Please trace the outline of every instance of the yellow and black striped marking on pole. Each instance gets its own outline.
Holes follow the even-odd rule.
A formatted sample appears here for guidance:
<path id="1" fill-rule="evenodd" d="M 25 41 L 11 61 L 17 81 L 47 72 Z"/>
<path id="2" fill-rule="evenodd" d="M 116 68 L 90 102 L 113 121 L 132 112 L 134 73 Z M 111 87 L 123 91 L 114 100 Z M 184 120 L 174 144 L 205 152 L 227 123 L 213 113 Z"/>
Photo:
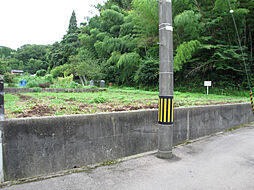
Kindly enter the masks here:
<path id="1" fill-rule="evenodd" d="M 173 124 L 173 96 L 160 96 L 159 99 L 159 103 L 158 116 L 158 120 L 159 124 L 161 124 L 168 125 Z"/>
<path id="2" fill-rule="evenodd" d="M 251 104 L 253 113 L 254 115 L 254 109 L 253 96 L 252 90 L 250 90 L 250 94 Z"/>

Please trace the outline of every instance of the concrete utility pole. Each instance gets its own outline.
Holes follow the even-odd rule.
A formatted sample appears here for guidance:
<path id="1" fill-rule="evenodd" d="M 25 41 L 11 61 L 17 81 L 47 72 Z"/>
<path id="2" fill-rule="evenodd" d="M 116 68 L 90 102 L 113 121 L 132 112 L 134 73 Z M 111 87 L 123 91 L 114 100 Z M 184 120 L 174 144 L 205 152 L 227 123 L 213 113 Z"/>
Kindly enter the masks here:
<path id="1" fill-rule="evenodd" d="M 173 38 L 172 15 L 172 5 L 171 0 L 159 0 L 159 34 L 160 46 L 159 50 L 160 58 L 160 62 L 159 85 L 159 107 L 158 120 L 159 124 L 158 131 L 158 157 L 167 159 L 172 157 L 173 132 Z"/>
<path id="2" fill-rule="evenodd" d="M 5 120 L 4 107 L 4 82 L 2 78 L 0 76 L 0 122 L 1 122 Z M 4 172 L 3 167 L 4 169 L 3 164 L 3 147 L 2 138 L 3 134 L 2 131 L 3 127 L 1 123 L 0 124 L 0 182 L 4 182 Z"/>

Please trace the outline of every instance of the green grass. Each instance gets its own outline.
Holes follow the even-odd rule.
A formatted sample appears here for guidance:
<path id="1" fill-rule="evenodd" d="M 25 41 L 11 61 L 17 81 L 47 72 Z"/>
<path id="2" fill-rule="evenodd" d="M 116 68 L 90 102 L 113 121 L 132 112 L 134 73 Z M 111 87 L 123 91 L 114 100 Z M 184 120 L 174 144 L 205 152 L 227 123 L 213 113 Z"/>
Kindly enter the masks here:
<path id="1" fill-rule="evenodd" d="M 54 93 L 40 92 L 22 94 L 23 98 L 18 95 L 6 94 L 5 97 L 5 108 L 6 118 L 25 117 L 54 115 L 77 114 L 85 114 L 103 112 L 119 111 L 130 110 L 143 109 L 156 108 L 158 104 L 158 97 L 159 93 L 157 92 L 138 90 L 131 88 L 117 89 L 115 88 L 111 88 L 104 91 L 93 93 Z M 219 95 L 209 94 L 209 95 L 198 93 L 184 93 L 176 91 L 174 94 L 174 107 L 182 107 L 215 104 L 220 104 L 237 102 L 249 102 L 249 97 Z"/>
<path id="2" fill-rule="evenodd" d="M 177 92 L 176 94 L 175 92 L 175 100 L 174 102 L 179 104 L 179 106 L 192 106 L 201 105 L 218 104 L 234 102 L 247 102 L 249 101 L 249 97 L 231 96 L 219 95 L 209 94 L 209 95 L 197 93 L 181 93 Z"/>

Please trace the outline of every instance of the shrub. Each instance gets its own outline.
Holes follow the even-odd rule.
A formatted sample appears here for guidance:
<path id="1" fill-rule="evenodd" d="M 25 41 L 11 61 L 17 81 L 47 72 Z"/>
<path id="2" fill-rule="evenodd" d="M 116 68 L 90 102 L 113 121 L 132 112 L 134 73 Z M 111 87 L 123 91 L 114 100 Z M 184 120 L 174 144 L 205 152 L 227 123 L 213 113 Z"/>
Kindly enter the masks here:
<path id="1" fill-rule="evenodd" d="M 137 53 L 133 52 L 131 53 L 126 53 L 122 55 L 121 56 L 118 62 L 117 61 L 117 66 L 120 71 L 120 79 L 123 84 L 130 85 L 132 84 L 135 73 L 139 67 L 139 65 L 141 61 L 141 57 Z"/>
<path id="2" fill-rule="evenodd" d="M 46 70 L 44 69 L 40 70 L 39 69 L 36 73 L 36 76 L 45 76 L 46 72 Z"/>
<path id="3" fill-rule="evenodd" d="M 69 64 L 66 64 L 58 66 L 51 70 L 51 73 L 54 78 L 57 77 L 61 77 L 66 76 L 71 73 L 72 69 L 72 66 Z"/>
<path id="4" fill-rule="evenodd" d="M 67 88 L 71 86 L 73 81 L 73 75 L 71 75 L 67 77 L 58 77 L 57 86 L 64 88 Z"/>
<path id="5" fill-rule="evenodd" d="M 103 97 L 100 96 L 93 99 L 94 104 L 95 103 L 106 103 L 107 101 L 107 99 Z"/>
<path id="6" fill-rule="evenodd" d="M 53 84 L 53 76 L 51 74 L 47 74 L 46 76 L 45 74 L 45 82 L 47 82 L 51 84 Z"/>
<path id="7" fill-rule="evenodd" d="M 33 88 L 33 92 L 41 92 L 43 90 L 39 87 L 35 87 L 37 88 Z"/>
<path id="8" fill-rule="evenodd" d="M 159 76 L 159 61 L 155 59 L 151 58 L 147 58 L 146 60 L 143 60 L 139 66 L 139 68 L 136 73 L 135 76 L 134 81 L 135 79 L 136 84 L 142 87 L 148 86 L 149 87 L 154 87 L 158 86 Z"/>
<path id="9" fill-rule="evenodd" d="M 16 75 L 8 73 L 5 73 L 4 76 L 4 82 L 8 84 L 9 87 L 14 87 L 16 82 L 15 78 L 16 76 Z"/>
<path id="10" fill-rule="evenodd" d="M 31 88 L 38 87 L 38 82 L 35 80 L 29 80 L 26 85 L 25 87 L 27 88 Z"/>

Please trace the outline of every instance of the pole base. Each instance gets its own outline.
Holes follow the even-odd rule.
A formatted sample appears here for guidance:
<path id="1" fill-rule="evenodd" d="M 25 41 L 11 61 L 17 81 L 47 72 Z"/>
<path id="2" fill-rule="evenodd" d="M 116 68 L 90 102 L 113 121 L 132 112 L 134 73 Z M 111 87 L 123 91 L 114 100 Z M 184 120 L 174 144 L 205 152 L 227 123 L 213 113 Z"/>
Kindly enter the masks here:
<path id="1" fill-rule="evenodd" d="M 173 157 L 172 153 L 173 137 L 173 124 L 171 125 L 159 125 L 158 130 L 158 150 L 157 157 L 160 158 L 165 159 L 169 159 Z"/>
<path id="2" fill-rule="evenodd" d="M 173 156 L 172 151 L 162 151 L 158 150 L 157 155 L 158 158 L 165 159 L 169 159 L 173 158 Z"/>

